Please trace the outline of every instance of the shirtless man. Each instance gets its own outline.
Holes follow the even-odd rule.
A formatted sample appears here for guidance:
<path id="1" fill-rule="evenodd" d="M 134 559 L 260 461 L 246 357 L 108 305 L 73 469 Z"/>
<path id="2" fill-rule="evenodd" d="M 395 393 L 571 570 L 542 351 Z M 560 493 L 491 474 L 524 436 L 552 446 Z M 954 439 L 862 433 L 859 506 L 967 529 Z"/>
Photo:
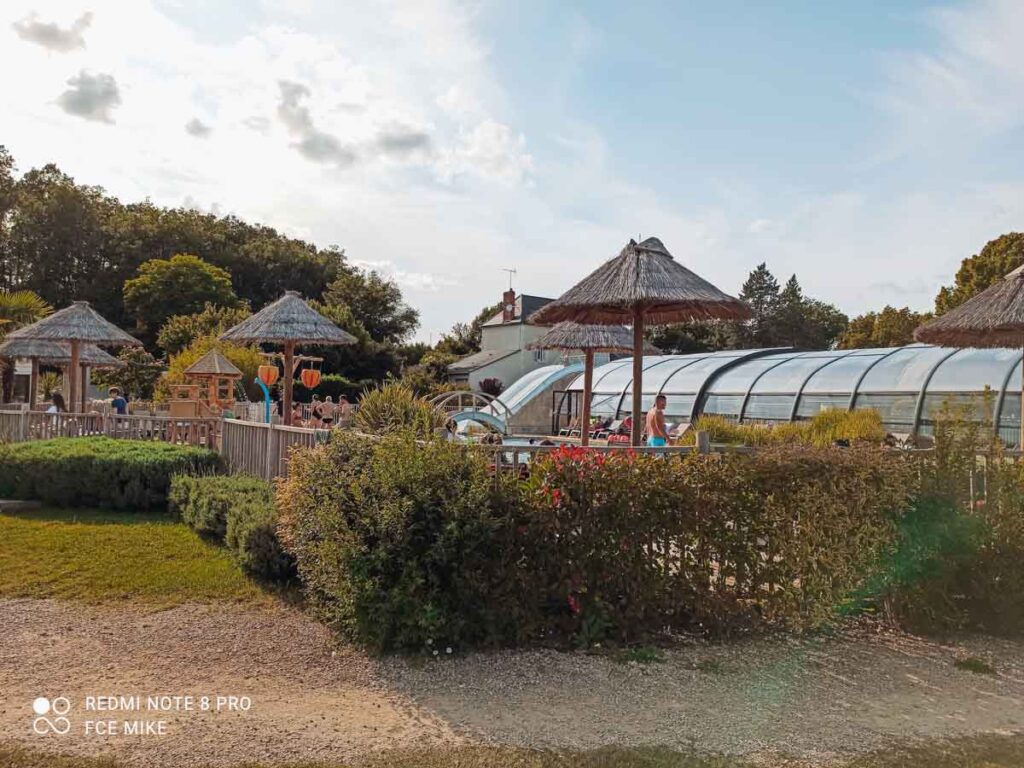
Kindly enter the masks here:
<path id="1" fill-rule="evenodd" d="M 666 403 L 666 397 L 663 395 L 657 395 L 654 406 L 648 413 L 646 419 L 647 445 L 653 447 L 665 447 L 668 443 L 668 435 L 664 418 L 664 410 Z"/>

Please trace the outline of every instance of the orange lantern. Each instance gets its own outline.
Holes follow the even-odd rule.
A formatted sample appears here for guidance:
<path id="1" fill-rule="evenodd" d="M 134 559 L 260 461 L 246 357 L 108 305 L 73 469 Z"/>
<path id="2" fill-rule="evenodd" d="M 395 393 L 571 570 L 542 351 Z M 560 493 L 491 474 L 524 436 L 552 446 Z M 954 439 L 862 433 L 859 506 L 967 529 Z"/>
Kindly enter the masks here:
<path id="1" fill-rule="evenodd" d="M 268 387 L 273 386 L 278 380 L 280 372 L 276 365 L 260 365 L 258 369 L 258 378 Z"/>
<path id="2" fill-rule="evenodd" d="M 317 386 L 321 380 L 321 371 L 314 369 L 308 368 L 302 370 L 300 374 L 301 383 L 302 383 L 304 387 L 311 390 Z"/>

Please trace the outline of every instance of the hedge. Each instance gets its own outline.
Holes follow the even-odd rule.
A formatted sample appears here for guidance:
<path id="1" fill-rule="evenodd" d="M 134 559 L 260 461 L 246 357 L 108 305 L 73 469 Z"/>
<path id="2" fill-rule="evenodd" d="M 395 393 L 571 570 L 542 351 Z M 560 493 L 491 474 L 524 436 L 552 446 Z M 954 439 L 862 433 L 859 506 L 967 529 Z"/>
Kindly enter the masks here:
<path id="1" fill-rule="evenodd" d="M 61 507 L 105 507 L 123 510 L 149 510 L 165 508 L 171 477 L 183 473 L 212 473 L 221 469 L 221 459 L 216 452 L 201 448 L 155 442 L 120 440 L 104 437 L 82 437 L 78 438 L 61 438 L 0 446 L 0 497 L 37 500 Z"/>
<path id="2" fill-rule="evenodd" d="M 294 574 L 294 564 L 290 556 L 282 550 L 276 534 L 277 514 L 275 509 L 271 485 L 264 480 L 247 476 L 197 476 L 181 475 L 173 478 L 169 498 L 169 505 L 172 512 L 202 536 L 226 545 L 242 568 L 252 576 L 267 581 L 288 581 Z"/>
<path id="3" fill-rule="evenodd" d="M 283 541 L 296 559 L 309 605 L 327 622 L 349 636 L 375 648 L 420 648 L 439 643 L 461 646 L 572 641 L 584 645 L 603 640 L 632 641 L 672 628 L 716 635 L 772 627 L 808 627 L 828 620 L 856 595 L 898 539 L 897 522 L 908 507 L 917 477 L 909 461 L 876 448 L 830 449 L 776 446 L 751 455 L 657 457 L 626 452 L 606 455 L 566 448 L 536 462 L 526 484 L 509 477 L 494 478 L 482 451 L 443 441 L 418 442 L 405 434 L 370 440 L 340 433 L 327 445 L 293 454 L 289 478 L 277 488 Z"/>

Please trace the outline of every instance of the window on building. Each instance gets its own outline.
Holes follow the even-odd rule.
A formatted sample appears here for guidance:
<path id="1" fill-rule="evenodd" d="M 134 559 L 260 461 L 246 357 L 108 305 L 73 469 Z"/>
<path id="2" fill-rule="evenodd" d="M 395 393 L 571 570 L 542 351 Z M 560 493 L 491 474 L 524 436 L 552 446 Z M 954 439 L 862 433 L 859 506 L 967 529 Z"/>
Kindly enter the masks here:
<path id="1" fill-rule="evenodd" d="M 536 362 L 543 362 L 545 358 L 545 350 L 535 350 L 533 354 L 534 360 Z"/>

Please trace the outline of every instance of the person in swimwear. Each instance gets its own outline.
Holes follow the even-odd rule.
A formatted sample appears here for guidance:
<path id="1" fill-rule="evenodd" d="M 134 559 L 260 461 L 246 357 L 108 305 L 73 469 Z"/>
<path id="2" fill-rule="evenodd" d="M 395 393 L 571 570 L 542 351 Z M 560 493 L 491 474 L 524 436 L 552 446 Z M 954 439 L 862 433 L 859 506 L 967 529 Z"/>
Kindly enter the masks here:
<path id="1" fill-rule="evenodd" d="M 647 445 L 651 447 L 663 447 L 668 445 L 668 434 L 666 427 L 664 416 L 664 410 L 667 401 L 665 395 L 657 395 L 654 406 L 647 414 L 646 421 Z"/>

